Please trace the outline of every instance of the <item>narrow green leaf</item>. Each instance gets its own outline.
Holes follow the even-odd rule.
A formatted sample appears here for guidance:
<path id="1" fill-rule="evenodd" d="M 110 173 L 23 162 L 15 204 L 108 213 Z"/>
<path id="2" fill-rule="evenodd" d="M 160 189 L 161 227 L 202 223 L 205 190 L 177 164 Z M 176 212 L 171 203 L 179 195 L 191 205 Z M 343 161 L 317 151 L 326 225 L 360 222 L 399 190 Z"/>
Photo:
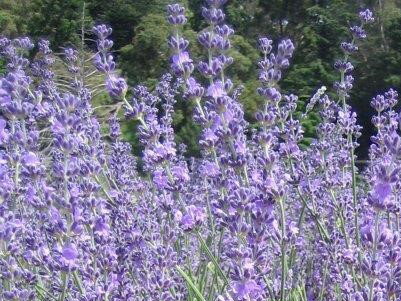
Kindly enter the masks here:
<path id="1" fill-rule="evenodd" d="M 211 261 L 213 262 L 218 272 L 226 285 L 228 285 L 229 282 L 228 279 L 224 273 L 219 265 L 217 260 L 208 247 L 206 243 L 198 232 L 196 232 L 198 238 L 200 242 L 202 247 Z"/>
<path id="2" fill-rule="evenodd" d="M 193 291 L 197 297 L 200 301 L 206 301 L 206 300 L 202 295 L 201 293 L 191 279 L 181 268 L 182 267 L 177 266 L 176 268 L 177 270 L 180 274 L 186 281 Z"/>

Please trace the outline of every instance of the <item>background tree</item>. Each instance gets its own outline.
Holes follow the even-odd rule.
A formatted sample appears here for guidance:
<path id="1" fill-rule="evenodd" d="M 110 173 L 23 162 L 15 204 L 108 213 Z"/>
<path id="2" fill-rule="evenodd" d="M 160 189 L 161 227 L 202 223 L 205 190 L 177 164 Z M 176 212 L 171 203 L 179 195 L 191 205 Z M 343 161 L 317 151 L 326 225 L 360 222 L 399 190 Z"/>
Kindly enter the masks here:
<path id="1" fill-rule="evenodd" d="M 75 44 L 79 42 L 79 37 L 82 21 L 83 9 L 85 1 L 83 0 L 33 0 L 23 9 L 28 11 L 26 18 L 27 35 L 34 37 L 42 37 L 49 40 L 55 49 L 70 44 L 70 43 Z M 85 17 L 90 21 L 90 15 L 85 11 Z"/>
<path id="2" fill-rule="evenodd" d="M 227 19 L 236 29 L 231 54 L 236 60 L 230 70 L 236 83 L 244 86 L 241 98 L 247 119 L 252 125 L 254 121 L 254 113 L 261 102 L 255 92 L 257 85 L 256 63 L 259 55 L 256 45 L 257 38 L 264 33 L 276 41 L 289 37 L 295 41 L 296 51 L 290 68 L 286 73 L 281 86 L 286 93 L 296 93 L 300 98 L 299 108 L 303 110 L 304 104 L 315 91 L 323 85 L 330 87 L 336 78 L 333 66 L 334 60 L 340 57 L 339 43 L 347 34 L 347 29 L 355 20 L 355 12 L 361 8 L 368 7 L 374 10 L 377 21 L 370 29 L 369 39 L 364 42 L 362 49 L 354 61 L 357 78 L 351 100 L 354 107 L 364 128 L 363 135 L 360 140 L 361 146 L 358 150 L 360 157 L 366 157 L 369 138 L 373 131 L 370 122 L 372 111 L 367 103 L 375 93 L 384 91 L 391 87 L 396 89 L 401 87 L 400 67 L 401 63 L 401 0 L 246 0 L 230 0 L 226 7 Z M 85 20 L 87 24 L 105 22 L 113 27 L 114 50 L 119 66 L 131 85 L 145 83 L 151 87 L 162 73 L 168 71 L 168 49 L 165 41 L 170 32 L 165 20 L 165 7 L 171 0 L 86 0 Z M 55 48 L 79 42 L 79 37 L 84 0 L 3 0 L 0 4 L 0 31 L 2 35 L 14 36 L 27 34 L 35 38 L 47 37 Z M 190 117 L 192 108 L 186 102 L 179 102 L 174 121 L 178 142 L 184 142 L 189 146 L 188 154 L 193 155 L 197 153 L 197 129 Z M 202 53 L 196 40 L 197 33 L 205 27 L 200 13 L 203 0 L 184 0 L 180 2 L 187 7 L 189 12 L 189 20 L 184 33 L 191 43 L 191 54 L 195 59 L 200 57 Z M 306 136 L 312 137 L 317 117 L 312 113 L 304 123 L 307 129 Z M 131 125 L 125 125 L 125 131 L 129 139 L 135 140 Z"/>

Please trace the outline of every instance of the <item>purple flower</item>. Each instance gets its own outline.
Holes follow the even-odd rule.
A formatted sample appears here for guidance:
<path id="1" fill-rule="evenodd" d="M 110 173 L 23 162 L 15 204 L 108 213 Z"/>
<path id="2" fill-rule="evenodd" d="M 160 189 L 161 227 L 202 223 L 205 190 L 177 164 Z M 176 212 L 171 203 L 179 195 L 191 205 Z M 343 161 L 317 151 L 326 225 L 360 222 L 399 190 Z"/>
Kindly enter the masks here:
<path id="1" fill-rule="evenodd" d="M 189 97 L 192 98 L 200 98 L 203 96 L 204 92 L 204 88 L 192 77 L 191 77 L 186 81 L 188 90 L 187 92 Z"/>
<path id="2" fill-rule="evenodd" d="M 0 107 L 2 107 L 10 103 L 11 101 L 11 97 L 9 92 L 4 88 L 1 87 L 4 86 L 4 82 L 2 81 L 0 79 Z M 1 83 L 3 82 L 3 84 Z"/>
<path id="3" fill-rule="evenodd" d="M 24 166 L 29 168 L 30 167 L 37 167 L 40 165 L 40 161 L 36 154 L 32 152 L 28 152 L 27 154 L 23 155 L 22 160 L 22 162 Z"/>
<path id="4" fill-rule="evenodd" d="M 262 37 L 264 38 L 259 38 L 258 43 L 259 41 L 259 47 L 262 52 L 266 54 L 269 54 L 272 50 L 272 43 L 274 42 L 266 37 Z"/>
<path id="5" fill-rule="evenodd" d="M 187 168 L 183 166 L 177 165 L 176 165 L 171 168 L 172 173 L 177 180 L 182 183 L 182 182 L 186 182 L 190 180 L 190 179 Z"/>
<path id="6" fill-rule="evenodd" d="M 344 249 L 341 254 L 342 258 L 347 264 L 351 264 L 355 263 L 356 258 L 355 257 L 355 250 L 353 249 Z"/>
<path id="7" fill-rule="evenodd" d="M 114 76 L 110 76 L 106 81 L 106 88 L 112 97 L 119 98 L 124 98 L 126 93 L 128 89 L 126 82 L 123 78 Z"/>
<path id="8" fill-rule="evenodd" d="M 7 142 L 9 137 L 9 133 L 7 129 L 6 128 L 7 123 L 6 122 L 4 119 L 0 119 L 0 145 L 8 143 Z"/>
<path id="9" fill-rule="evenodd" d="M 257 284 L 255 280 L 251 279 L 244 279 L 246 280 L 239 281 L 235 281 L 232 286 L 232 289 L 236 299 L 239 300 L 249 300 L 254 298 L 258 298 L 262 291 L 262 288 Z"/>
<path id="10" fill-rule="evenodd" d="M 110 229 L 109 225 L 105 222 L 103 218 L 98 218 L 95 223 L 94 230 L 95 233 L 101 236 L 108 236 Z"/>
<path id="11" fill-rule="evenodd" d="M 216 176 L 220 175 L 220 170 L 216 163 L 208 161 L 204 161 L 202 165 L 199 169 L 200 169 L 201 175 L 205 177 L 207 176 L 213 178 L 218 177 Z"/>
<path id="12" fill-rule="evenodd" d="M 373 12 L 368 9 L 365 10 L 360 12 L 359 15 L 360 19 L 364 22 L 362 23 L 370 23 L 374 22 Z"/>
<path id="13" fill-rule="evenodd" d="M 184 51 L 178 54 L 173 56 L 172 59 L 173 63 L 177 65 L 178 67 L 182 69 L 183 68 L 185 64 L 192 63 L 192 59 L 190 59 L 189 54 L 188 52 Z"/>
<path id="14" fill-rule="evenodd" d="M 175 211 L 175 220 L 178 221 L 181 227 L 184 231 L 189 231 L 193 230 L 196 226 L 199 226 L 205 221 L 206 217 L 205 209 L 191 205 L 187 207 L 186 208 L 186 213 L 184 214 L 179 211 Z"/>
<path id="15" fill-rule="evenodd" d="M 286 39 L 281 41 L 278 46 L 278 56 L 276 57 L 280 57 L 280 56 L 287 59 L 288 58 L 292 57 L 295 48 L 291 40 L 290 39 Z"/>
<path id="16" fill-rule="evenodd" d="M 92 31 L 95 33 L 100 40 L 106 39 L 107 37 L 111 35 L 112 31 L 112 28 L 107 26 L 108 25 L 100 24 L 102 25 L 98 25 L 94 27 L 93 27 Z"/>
<path id="17" fill-rule="evenodd" d="M 67 244 L 63 246 L 61 253 L 62 259 L 62 263 L 66 265 L 68 267 L 72 267 L 76 265 L 76 262 L 79 254 L 78 253 L 76 246 L 73 244 Z"/>
<path id="18" fill-rule="evenodd" d="M 213 84 L 212 84 L 208 87 L 206 95 L 215 99 L 222 97 L 227 95 L 225 88 L 222 82 L 221 81 L 217 81 Z"/>
<path id="19" fill-rule="evenodd" d="M 352 34 L 358 39 L 365 39 L 367 36 L 366 31 L 362 28 L 364 27 L 358 26 L 354 26 L 350 28 Z"/>
<path id="20" fill-rule="evenodd" d="M 392 188 L 390 184 L 385 182 L 378 182 L 374 187 L 373 194 L 379 201 L 383 201 L 387 199 L 387 197 L 389 197 L 392 191 Z"/>
<path id="21" fill-rule="evenodd" d="M 167 11 L 169 15 L 168 15 L 167 19 L 170 24 L 175 25 L 182 25 L 186 23 L 188 21 L 187 20 L 184 14 L 185 14 L 185 8 L 179 4 L 173 4 L 167 6 Z"/>

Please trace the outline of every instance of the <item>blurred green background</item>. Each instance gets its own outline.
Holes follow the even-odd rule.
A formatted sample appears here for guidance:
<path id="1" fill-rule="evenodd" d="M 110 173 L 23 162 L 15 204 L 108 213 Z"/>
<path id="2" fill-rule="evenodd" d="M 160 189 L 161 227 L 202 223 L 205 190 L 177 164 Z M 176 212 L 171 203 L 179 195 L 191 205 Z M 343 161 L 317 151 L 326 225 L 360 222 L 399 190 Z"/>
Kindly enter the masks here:
<path id="1" fill-rule="evenodd" d="M 391 88 L 400 89 L 401 82 L 401 0 L 232 0 L 225 6 L 228 21 L 236 31 L 231 52 L 236 61 L 230 69 L 232 79 L 245 88 L 241 98 L 248 122 L 254 123 L 254 114 L 261 102 L 255 91 L 258 85 L 256 64 L 258 59 L 257 38 L 265 35 L 277 42 L 282 38 L 291 38 L 295 41 L 296 51 L 291 66 L 285 73 L 281 86 L 284 92 L 297 94 L 300 99 L 300 110 L 315 91 L 323 85 L 331 87 L 337 76 L 333 69 L 334 60 L 341 57 L 339 43 L 348 37 L 348 27 L 356 22 L 358 10 L 368 7 L 374 11 L 376 22 L 370 26 L 368 38 L 360 43 L 360 52 L 352 59 L 356 68 L 354 75 L 356 79 L 350 102 L 358 114 L 359 122 L 364 128 L 358 152 L 360 158 L 366 158 L 372 132 L 370 121 L 373 112 L 369 105 L 370 98 Z M 45 38 L 49 39 L 56 53 L 63 47 L 79 44 L 79 34 L 83 25 L 88 32 L 94 24 L 106 23 L 113 27 L 114 50 L 121 72 L 128 80 L 130 85 L 144 83 L 152 87 L 163 72 L 168 71 L 169 52 L 166 42 L 170 29 L 165 19 L 165 8 L 172 0 L 0 0 L 0 35 L 11 37 L 27 35 L 34 39 Z M 191 120 L 191 107 L 183 101 L 179 101 L 174 119 L 177 141 L 188 144 L 188 155 L 198 155 L 197 135 L 198 129 Z M 205 26 L 200 13 L 204 0 L 179 0 L 188 10 L 189 21 L 183 32 L 191 42 L 190 51 L 194 58 L 200 58 L 204 53 L 196 41 L 196 34 Z M 312 113 L 304 123 L 307 137 L 313 137 L 313 128 L 318 118 Z M 134 150 L 138 151 L 133 124 L 124 124 L 124 135 L 134 143 Z"/>

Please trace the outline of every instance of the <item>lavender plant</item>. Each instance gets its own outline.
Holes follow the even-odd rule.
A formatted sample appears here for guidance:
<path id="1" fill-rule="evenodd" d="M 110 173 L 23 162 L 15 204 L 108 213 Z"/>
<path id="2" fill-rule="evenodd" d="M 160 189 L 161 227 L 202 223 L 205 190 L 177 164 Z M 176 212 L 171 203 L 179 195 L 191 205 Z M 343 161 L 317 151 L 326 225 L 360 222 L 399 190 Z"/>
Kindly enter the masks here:
<path id="1" fill-rule="evenodd" d="M 65 49 L 64 59 L 71 76 L 63 76 L 63 86 L 56 81 L 57 75 L 52 66 L 57 58 L 46 41 L 38 41 L 39 56 L 31 62 L 25 56 L 34 46 L 29 38 L 0 39 L 0 54 L 7 62 L 7 72 L 0 80 L 0 291 L 2 300 L 142 300 L 228 301 L 253 300 L 289 301 L 302 300 L 339 300 L 360 301 L 401 300 L 400 171 L 401 138 L 399 113 L 394 110 L 399 96 L 394 89 L 376 97 L 370 102 L 377 114 L 372 120 L 377 132 L 372 141 L 368 166 L 362 171 L 356 167 L 355 149 L 361 128 L 356 124 L 356 116 L 348 102 L 353 81 L 350 56 L 358 50 L 358 41 L 366 37 L 366 26 L 374 20 L 368 9 L 359 14 L 360 23 L 350 27 L 350 41 L 340 44 L 345 56 L 334 64 L 339 73 L 339 81 L 333 84 L 336 97 L 329 96 L 326 86 L 319 88 L 300 115 L 296 96 L 280 89 L 279 83 L 290 64 L 296 46 L 287 38 L 276 44 L 266 36 L 259 39 L 261 58 L 257 65 L 260 86 L 257 91 L 264 102 L 256 114 L 257 128 L 250 131 L 241 102 L 241 90 L 229 78 L 232 28 L 225 23 L 224 0 L 207 0 L 201 11 L 207 25 L 197 38 L 204 49 L 205 59 L 198 62 L 191 58 L 189 43 L 180 31 L 187 21 L 184 7 L 176 3 L 167 7 L 167 19 L 173 28 L 168 43 L 171 49 L 171 73 L 164 74 L 153 91 L 142 85 L 129 89 L 125 80 L 117 72 L 110 38 L 112 29 L 105 25 L 94 26 L 93 32 L 97 39 L 97 51 L 93 56 L 94 67 L 106 80 L 94 90 L 85 80 L 84 68 L 76 50 Z M 176 145 L 173 123 L 175 103 L 182 99 L 194 107 L 193 118 L 200 128 L 201 158 L 186 158 L 184 145 Z M 137 131 L 142 147 L 141 170 L 120 130 L 121 119 L 138 121 Z M 106 90 L 113 102 L 106 124 L 101 123 L 92 105 L 93 95 L 100 89 Z M 301 147 L 303 136 L 302 120 L 312 109 L 321 115 L 315 138 L 308 147 Z"/>

